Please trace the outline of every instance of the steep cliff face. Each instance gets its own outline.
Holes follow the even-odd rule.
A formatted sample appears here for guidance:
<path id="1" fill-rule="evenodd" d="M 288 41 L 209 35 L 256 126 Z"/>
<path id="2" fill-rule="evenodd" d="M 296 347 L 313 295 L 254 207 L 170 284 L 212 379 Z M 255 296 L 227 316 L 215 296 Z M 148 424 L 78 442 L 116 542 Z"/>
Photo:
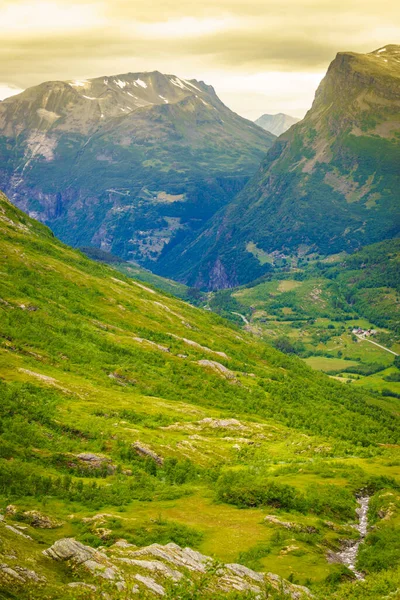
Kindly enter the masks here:
<path id="1" fill-rule="evenodd" d="M 326 255 L 345 250 L 350 252 L 362 245 L 393 237 L 400 231 L 400 46 L 391 45 L 369 54 L 340 53 L 332 63 L 316 94 L 312 108 L 303 120 L 280 137 L 269 152 L 259 171 L 234 201 L 214 217 L 210 226 L 181 251 L 186 263 L 171 253 L 164 270 L 192 284 L 215 289 L 214 280 L 210 274 L 216 261 L 223 266 L 230 284 L 247 282 L 265 272 L 273 261 L 274 253 L 286 257 L 316 253 Z"/>
<path id="2" fill-rule="evenodd" d="M 275 137 L 232 112 L 220 101 L 212 87 L 202 82 L 184 80 L 175 76 L 152 72 L 120 75 L 81 81 L 46 82 L 0 103 L 0 186 L 20 208 L 49 225 L 65 241 L 74 245 L 95 245 L 121 256 L 148 264 L 157 260 L 166 244 L 198 228 L 243 187 L 272 143 Z"/>

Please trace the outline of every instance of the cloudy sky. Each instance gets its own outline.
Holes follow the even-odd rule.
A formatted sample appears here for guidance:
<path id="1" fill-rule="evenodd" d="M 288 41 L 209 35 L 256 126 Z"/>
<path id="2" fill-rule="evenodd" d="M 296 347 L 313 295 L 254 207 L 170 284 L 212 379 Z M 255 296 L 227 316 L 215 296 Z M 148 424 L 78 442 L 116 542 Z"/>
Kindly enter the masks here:
<path id="1" fill-rule="evenodd" d="M 338 51 L 368 52 L 390 43 L 400 43 L 400 0 L 182 0 L 0 0 L 0 98 L 45 80 L 83 78 L 122 73 L 156 70 L 188 78 L 201 79 L 213 85 L 225 103 L 244 116 L 254 119 L 263 113 L 284 112 L 301 117 L 310 106 L 316 88 L 330 62 Z"/>

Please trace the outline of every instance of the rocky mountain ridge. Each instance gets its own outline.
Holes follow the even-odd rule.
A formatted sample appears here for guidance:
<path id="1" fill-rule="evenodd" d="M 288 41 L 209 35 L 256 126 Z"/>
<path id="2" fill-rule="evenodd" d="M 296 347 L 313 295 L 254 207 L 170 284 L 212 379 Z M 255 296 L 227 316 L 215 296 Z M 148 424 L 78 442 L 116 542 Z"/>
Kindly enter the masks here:
<path id="1" fill-rule="evenodd" d="M 75 246 L 96 246 L 127 259 L 149 264 L 158 259 L 163 250 L 177 235 L 181 237 L 200 227 L 214 212 L 229 201 L 244 185 L 273 141 L 273 136 L 231 111 L 220 101 L 212 87 L 200 82 L 152 72 L 102 77 L 88 80 L 46 82 L 0 102 L 0 188 L 5 190 L 13 202 L 34 217 L 50 225 L 59 237 Z"/>

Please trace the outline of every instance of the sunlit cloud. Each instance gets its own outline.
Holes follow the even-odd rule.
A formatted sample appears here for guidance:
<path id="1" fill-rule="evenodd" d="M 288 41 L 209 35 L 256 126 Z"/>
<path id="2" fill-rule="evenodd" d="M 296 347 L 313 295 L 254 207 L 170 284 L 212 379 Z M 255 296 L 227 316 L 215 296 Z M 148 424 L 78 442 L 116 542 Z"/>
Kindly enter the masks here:
<path id="1" fill-rule="evenodd" d="M 81 3 L 77 4 L 61 2 L 26 1 L 26 2 L 7 3 L 0 8 L 0 32 L 3 38 L 15 38 L 26 36 L 28 39 L 43 35 L 44 33 L 69 32 L 79 31 L 96 28 L 106 24 L 106 20 L 102 15 L 98 4 L 87 4 Z"/>
<path id="2" fill-rule="evenodd" d="M 256 118 L 259 112 L 289 112 L 300 117 L 310 105 L 318 82 L 338 51 L 368 52 L 387 44 L 400 42 L 400 3 L 396 0 L 385 0 L 384 6 L 375 0 L 282 0 L 203 0 L 199 2 L 178 2 L 174 0 L 154 0 L 147 2 L 136 0 L 1 0 L 0 5 L 0 79 L 5 85 L 24 88 L 46 80 L 84 78 L 121 73 L 157 70 L 189 78 L 203 79 L 214 86 L 226 104 L 245 116 Z"/>
<path id="3" fill-rule="evenodd" d="M 209 18 L 197 19 L 193 17 L 184 17 L 177 19 L 173 19 L 161 22 L 148 23 L 146 22 L 134 22 L 127 26 L 134 34 L 143 39 L 149 39 L 153 40 L 158 39 L 170 39 L 175 40 L 183 38 L 188 38 L 214 35 L 224 31 L 247 27 L 245 22 L 232 16 L 222 18 Z"/>

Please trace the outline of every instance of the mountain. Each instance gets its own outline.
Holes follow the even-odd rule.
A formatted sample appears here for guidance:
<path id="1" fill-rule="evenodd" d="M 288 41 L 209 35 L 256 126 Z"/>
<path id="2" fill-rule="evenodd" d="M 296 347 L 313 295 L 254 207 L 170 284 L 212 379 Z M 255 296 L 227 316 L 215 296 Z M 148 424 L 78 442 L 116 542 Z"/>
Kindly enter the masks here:
<path id="1" fill-rule="evenodd" d="M 297 358 L 286 356 L 212 313 L 194 307 L 98 263 L 58 241 L 47 227 L 23 214 L 0 193 L 0 528 L 0 597 L 22 600 L 52 599 L 89 600 L 104 593 L 116 600 L 135 594 L 141 598 L 167 598 L 302 600 L 311 596 L 301 585 L 311 587 L 315 600 L 380 600 L 395 592 L 399 584 L 397 541 L 400 498 L 398 472 L 398 406 L 344 385 L 310 369 Z M 354 524 L 358 493 L 371 496 L 373 528 L 359 554 L 357 568 L 366 574 L 366 581 L 355 584 L 353 571 L 340 562 L 340 551 L 358 540 Z"/>
<path id="2" fill-rule="evenodd" d="M 0 103 L 0 189 L 4 189 L 15 204 L 36 218 L 48 224 L 61 239 L 75 246 L 95 246 L 126 259 L 139 261 L 148 265 L 158 258 L 166 244 L 198 228 L 243 187 L 274 140 L 274 136 L 229 110 L 218 98 L 213 88 L 205 83 L 154 72 L 136 73 L 78 81 L 51 81 L 31 88 Z"/>
<path id="3" fill-rule="evenodd" d="M 287 131 L 290 127 L 300 121 L 300 119 L 281 113 L 273 115 L 269 114 L 264 114 L 255 121 L 255 123 L 267 131 L 279 137 L 283 133 Z"/>
<path id="4" fill-rule="evenodd" d="M 188 284 L 211 289 L 230 287 L 250 281 L 268 271 L 276 258 L 325 256 L 343 251 L 350 252 L 366 245 L 397 236 L 400 230 L 400 46 L 390 45 L 368 54 L 339 53 L 330 66 L 316 93 L 314 103 L 304 119 L 280 137 L 268 153 L 258 172 L 244 189 L 226 208 L 221 210 L 196 238 L 170 255 L 163 266 L 165 274 L 176 277 Z"/>

